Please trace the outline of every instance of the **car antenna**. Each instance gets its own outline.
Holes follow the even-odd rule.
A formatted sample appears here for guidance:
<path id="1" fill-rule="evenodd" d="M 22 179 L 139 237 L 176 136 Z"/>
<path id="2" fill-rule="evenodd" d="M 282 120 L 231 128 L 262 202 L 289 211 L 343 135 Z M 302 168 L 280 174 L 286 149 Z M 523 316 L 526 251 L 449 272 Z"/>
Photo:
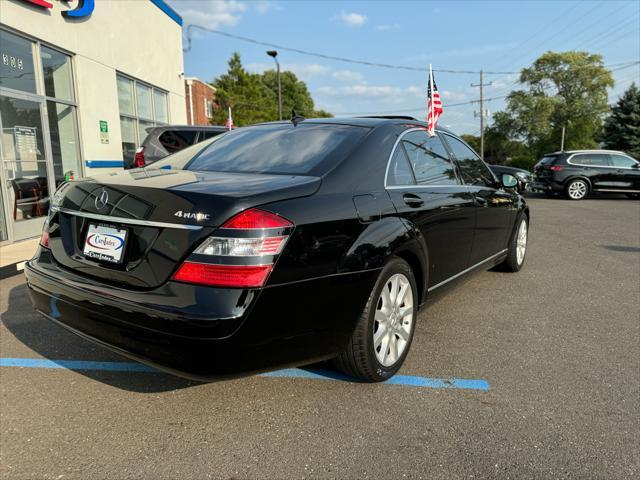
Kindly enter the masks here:
<path id="1" fill-rule="evenodd" d="M 292 109 L 292 113 L 291 122 L 293 123 L 294 127 L 297 127 L 297 125 L 306 119 L 305 117 L 299 114 L 294 110 L 296 109 Z"/>

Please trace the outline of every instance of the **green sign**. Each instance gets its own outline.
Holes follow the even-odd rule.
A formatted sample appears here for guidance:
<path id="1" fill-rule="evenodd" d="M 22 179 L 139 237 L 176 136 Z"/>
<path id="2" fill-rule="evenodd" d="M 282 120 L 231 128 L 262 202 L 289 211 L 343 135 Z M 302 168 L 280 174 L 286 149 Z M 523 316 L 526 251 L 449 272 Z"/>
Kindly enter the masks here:
<path id="1" fill-rule="evenodd" d="M 110 143 L 109 142 L 108 123 L 109 122 L 100 119 L 99 123 L 100 133 L 100 137 L 101 143 L 106 144 Z"/>

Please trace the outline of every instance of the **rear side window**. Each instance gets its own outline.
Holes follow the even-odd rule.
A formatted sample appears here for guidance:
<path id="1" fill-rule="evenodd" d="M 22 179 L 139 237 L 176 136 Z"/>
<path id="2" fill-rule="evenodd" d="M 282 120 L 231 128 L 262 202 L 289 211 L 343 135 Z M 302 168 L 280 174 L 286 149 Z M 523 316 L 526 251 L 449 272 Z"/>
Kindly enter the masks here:
<path id="1" fill-rule="evenodd" d="M 368 132 L 369 128 L 344 125 L 303 123 L 296 126 L 288 124 L 269 124 L 240 128 L 210 141 L 210 145 L 185 166 L 185 170 L 265 173 L 322 175 L 345 158 L 355 146 Z"/>
<path id="2" fill-rule="evenodd" d="M 605 154 L 576 154 L 568 160 L 570 164 L 590 166 L 611 166 L 609 155 Z"/>
<path id="3" fill-rule="evenodd" d="M 438 136 L 432 137 L 428 135 L 424 130 L 410 132 L 403 137 L 401 144 L 405 150 L 414 174 L 417 183 L 423 185 L 453 185 L 458 183 L 454 168 L 440 139 Z"/>
<path id="4" fill-rule="evenodd" d="M 387 176 L 387 186 L 399 186 L 416 184 L 404 150 L 401 145 L 398 145 L 395 150 L 391 159 Z"/>
<path id="5" fill-rule="evenodd" d="M 638 163 L 629 157 L 623 155 L 615 154 L 611 154 L 610 157 L 613 166 L 617 168 L 631 168 Z"/>
<path id="6" fill-rule="evenodd" d="M 464 183 L 470 185 L 494 187 L 496 182 L 495 178 L 490 170 L 483 161 L 479 158 L 475 152 L 459 140 L 454 137 L 446 135 L 447 142 L 451 148 L 459 166 Z"/>
<path id="7" fill-rule="evenodd" d="M 201 141 L 212 138 L 225 132 L 219 131 L 202 131 L 200 135 L 199 141 Z"/>
<path id="8" fill-rule="evenodd" d="M 538 165 L 549 165 L 553 163 L 558 157 L 559 156 L 554 155 L 552 156 L 546 156 L 541 159 L 538 163 Z"/>
<path id="9" fill-rule="evenodd" d="M 194 144 L 197 137 L 197 131 L 185 130 L 168 130 L 159 135 L 159 141 L 161 144 L 170 154 L 181 150 L 189 146 Z"/>

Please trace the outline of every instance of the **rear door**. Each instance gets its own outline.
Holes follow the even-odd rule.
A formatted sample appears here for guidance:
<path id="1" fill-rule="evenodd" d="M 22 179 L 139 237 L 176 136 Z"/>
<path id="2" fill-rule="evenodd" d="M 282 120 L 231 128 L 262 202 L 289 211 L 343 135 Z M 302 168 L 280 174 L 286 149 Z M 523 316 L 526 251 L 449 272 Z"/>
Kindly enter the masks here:
<path id="1" fill-rule="evenodd" d="M 616 182 L 622 190 L 636 190 L 640 191 L 640 171 L 638 162 L 630 157 L 622 154 L 610 154 L 611 163 L 616 172 L 614 173 Z"/>
<path id="2" fill-rule="evenodd" d="M 604 153 L 590 153 L 586 152 L 572 155 L 567 161 L 570 169 L 574 170 L 576 175 L 586 176 L 591 183 L 592 190 L 615 190 L 619 189 L 615 175 L 615 169 L 612 167 L 609 155 Z"/>
<path id="3" fill-rule="evenodd" d="M 475 211 L 473 198 L 459 180 L 448 153 L 439 136 L 430 137 L 424 129 L 415 129 L 404 132 L 396 146 L 387 172 L 386 187 L 397 211 L 419 228 L 427 244 L 429 260 L 429 273 L 428 286 L 432 287 L 463 271 L 467 266 L 473 238 L 473 230 L 475 223 Z"/>
<path id="4" fill-rule="evenodd" d="M 453 153 L 463 181 L 467 186 L 467 190 L 475 201 L 475 208 L 477 212 L 473 243 L 469 266 L 473 266 L 499 253 L 506 248 L 508 237 L 515 220 L 517 195 L 500 187 L 492 172 L 473 150 L 454 136 L 445 133 L 445 138 Z"/>

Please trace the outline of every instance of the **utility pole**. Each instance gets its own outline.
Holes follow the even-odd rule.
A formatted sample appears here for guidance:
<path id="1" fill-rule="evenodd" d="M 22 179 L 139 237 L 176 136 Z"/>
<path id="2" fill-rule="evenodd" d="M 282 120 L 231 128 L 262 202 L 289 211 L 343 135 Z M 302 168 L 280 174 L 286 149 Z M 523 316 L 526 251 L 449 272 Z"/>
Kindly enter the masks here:
<path id="1" fill-rule="evenodd" d="M 278 101 L 278 112 L 279 120 L 282 121 L 282 105 L 281 86 L 281 82 L 280 67 L 279 63 L 277 59 L 278 52 L 274 50 L 265 52 L 274 59 L 277 69 L 277 79 Z"/>
<path id="2" fill-rule="evenodd" d="M 479 84 L 471 84 L 472 87 L 479 87 L 480 91 L 480 95 L 479 99 L 480 109 L 479 115 L 480 119 L 480 156 L 484 161 L 484 118 L 486 114 L 484 108 L 484 102 L 483 87 L 492 85 L 492 82 L 486 83 L 488 84 L 483 83 L 483 70 L 480 70 L 480 80 Z"/>
<path id="3" fill-rule="evenodd" d="M 565 137 L 565 126 L 562 127 L 561 142 L 560 152 L 564 151 Z"/>

